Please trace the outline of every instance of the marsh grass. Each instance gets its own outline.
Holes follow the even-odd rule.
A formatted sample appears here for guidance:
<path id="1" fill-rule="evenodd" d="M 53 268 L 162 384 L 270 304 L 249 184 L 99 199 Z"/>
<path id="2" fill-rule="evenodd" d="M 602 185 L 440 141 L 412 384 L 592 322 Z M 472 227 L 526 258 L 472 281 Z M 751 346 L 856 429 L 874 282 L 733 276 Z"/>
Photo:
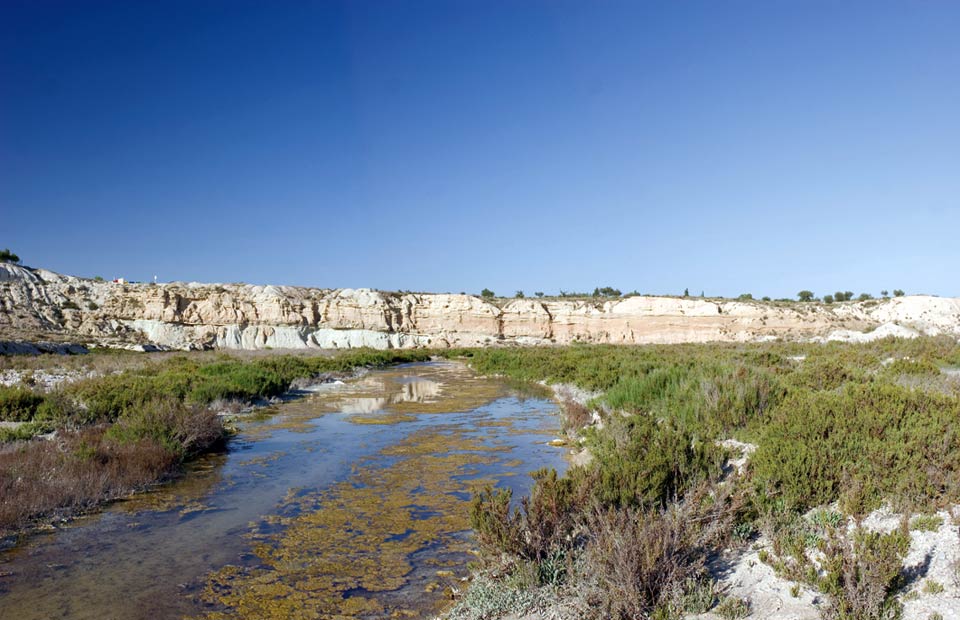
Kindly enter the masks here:
<path id="1" fill-rule="evenodd" d="M 107 439 L 103 428 L 89 428 L 82 431 L 63 432 L 55 439 L 15 443 L 0 447 L 0 536 L 12 533 L 37 519 L 68 516 L 90 508 L 101 502 L 121 497 L 163 479 L 174 471 L 179 461 L 176 455 L 157 443 L 146 439 L 133 442 L 117 442 Z"/>

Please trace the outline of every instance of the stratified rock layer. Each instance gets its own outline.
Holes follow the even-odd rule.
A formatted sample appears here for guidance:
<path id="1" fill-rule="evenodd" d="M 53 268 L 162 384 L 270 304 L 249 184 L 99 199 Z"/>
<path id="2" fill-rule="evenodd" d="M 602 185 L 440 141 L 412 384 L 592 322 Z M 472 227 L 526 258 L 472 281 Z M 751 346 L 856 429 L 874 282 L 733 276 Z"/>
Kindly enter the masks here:
<path id="1" fill-rule="evenodd" d="M 960 299 L 919 296 L 839 304 L 746 302 L 639 296 L 607 301 L 514 299 L 491 302 L 471 295 L 388 293 L 365 289 L 328 290 L 298 287 L 184 283 L 152 284 L 123 284 L 95 281 L 0 263 L 0 339 L 11 341 L 70 341 L 96 345 L 133 347 L 254 349 L 259 348 L 389 348 L 479 346 L 499 344 L 566 344 L 576 342 L 632 344 L 722 341 L 737 342 L 782 338 L 800 340 L 861 340 L 891 335 L 903 337 L 943 333 L 960 336 Z"/>

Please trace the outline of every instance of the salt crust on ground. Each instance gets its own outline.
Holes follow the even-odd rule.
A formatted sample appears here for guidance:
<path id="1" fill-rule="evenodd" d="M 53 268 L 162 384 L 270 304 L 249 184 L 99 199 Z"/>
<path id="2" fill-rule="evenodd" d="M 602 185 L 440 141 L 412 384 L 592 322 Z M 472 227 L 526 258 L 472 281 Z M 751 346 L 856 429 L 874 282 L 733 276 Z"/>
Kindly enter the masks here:
<path id="1" fill-rule="evenodd" d="M 908 577 L 908 583 L 898 595 L 904 603 L 903 620 L 926 620 L 932 613 L 939 613 L 944 618 L 960 618 L 960 588 L 955 581 L 955 567 L 960 558 L 960 536 L 950 511 L 936 513 L 943 521 L 936 531 L 910 531 L 911 545 L 904 563 L 904 571 Z M 779 577 L 772 568 L 759 560 L 759 549 L 770 548 L 769 542 L 761 538 L 756 544 L 738 554 L 731 553 L 713 563 L 711 569 L 718 580 L 718 590 L 727 595 L 750 599 L 752 606 L 751 617 L 778 620 L 812 620 L 820 617 L 820 610 L 827 597 L 801 584 L 799 597 L 792 597 L 791 590 L 796 582 Z M 890 532 L 900 527 L 902 516 L 885 508 L 873 512 L 863 520 L 861 526 L 873 531 Z M 929 580 L 943 586 L 943 591 L 935 594 L 924 592 L 924 585 Z M 714 613 L 688 616 L 704 620 L 718 618 Z M 960 505 L 951 509 L 954 515 L 960 516 Z"/>

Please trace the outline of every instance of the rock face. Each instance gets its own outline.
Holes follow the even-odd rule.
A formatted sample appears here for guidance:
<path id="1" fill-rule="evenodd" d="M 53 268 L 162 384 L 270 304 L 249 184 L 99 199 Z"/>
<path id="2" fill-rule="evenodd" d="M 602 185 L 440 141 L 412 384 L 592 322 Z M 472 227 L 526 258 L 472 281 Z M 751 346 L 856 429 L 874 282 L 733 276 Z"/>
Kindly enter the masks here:
<path id="1" fill-rule="evenodd" d="M 69 341 L 102 346 L 185 349 L 328 348 L 372 347 L 385 348 L 484 346 L 499 344 L 565 344 L 576 342 L 631 344 L 721 341 L 736 342 L 781 338 L 801 340 L 863 340 L 887 335 L 960 334 L 960 300 L 922 296 L 837 304 L 797 303 L 782 304 L 639 296 L 607 301 L 515 299 L 490 302 L 471 295 L 389 293 L 363 289 L 328 290 L 297 287 L 184 283 L 152 284 L 100 282 L 0 262 L 0 341 Z"/>

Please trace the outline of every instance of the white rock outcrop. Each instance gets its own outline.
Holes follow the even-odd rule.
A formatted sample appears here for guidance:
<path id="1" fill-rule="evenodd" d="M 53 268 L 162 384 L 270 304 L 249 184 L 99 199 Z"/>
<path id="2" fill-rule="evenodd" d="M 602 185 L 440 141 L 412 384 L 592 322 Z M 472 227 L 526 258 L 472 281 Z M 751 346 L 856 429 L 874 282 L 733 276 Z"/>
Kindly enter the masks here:
<path id="1" fill-rule="evenodd" d="M 786 304 L 640 296 L 611 300 L 556 300 L 522 299 L 490 301 L 472 295 L 391 293 L 365 289 L 317 289 L 300 287 L 188 283 L 147 284 L 94 281 L 0 262 L 0 342 L 72 341 L 99 346 L 244 349 L 271 348 L 391 348 L 558 344 L 577 342 L 632 344 L 722 341 L 741 342 L 777 339 L 860 341 L 887 336 L 910 337 L 921 334 L 960 334 L 960 300 L 923 296 L 833 304 L 804 303 Z"/>

